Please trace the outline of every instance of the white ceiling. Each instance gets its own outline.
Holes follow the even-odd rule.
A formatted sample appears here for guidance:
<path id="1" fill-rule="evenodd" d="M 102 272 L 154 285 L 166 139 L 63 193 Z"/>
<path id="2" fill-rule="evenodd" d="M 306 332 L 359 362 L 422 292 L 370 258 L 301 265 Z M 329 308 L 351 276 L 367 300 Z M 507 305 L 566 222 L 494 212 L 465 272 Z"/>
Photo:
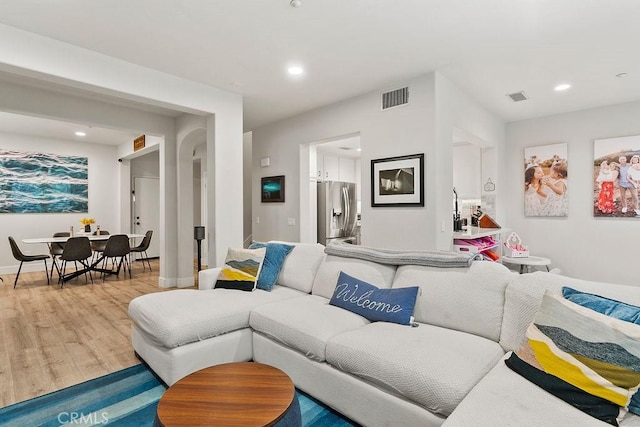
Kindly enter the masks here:
<path id="1" fill-rule="evenodd" d="M 111 145 L 117 146 L 126 143 L 133 144 L 133 140 L 140 135 L 129 132 L 102 128 L 41 118 L 14 114 L 4 112 L 0 112 L 0 131 L 8 133 L 62 140 Z M 82 137 L 74 135 L 76 131 L 82 131 L 86 133 L 86 136 Z"/>
<path id="2" fill-rule="evenodd" d="M 324 154 L 331 154 L 336 156 L 358 158 L 361 156 L 360 150 L 360 136 L 358 135 L 330 141 L 327 141 L 317 144 L 317 152 Z"/>
<path id="3" fill-rule="evenodd" d="M 437 70 L 507 122 L 630 101 L 640 100 L 640 63 L 638 55 L 640 0 L 627 0 L 304 0 L 300 8 L 289 7 L 289 0 L 231 0 L 199 1 L 187 0 L 85 1 L 0 0 L 0 23 L 22 29 L 171 74 L 244 95 L 245 131 L 280 119 L 370 91 L 394 87 L 411 78 Z M 294 79 L 286 75 L 285 68 L 294 62 L 304 66 L 306 73 Z M 515 104 L 505 94 L 523 90 L 531 99 Z M 553 92 L 554 85 L 567 81 L 574 86 L 564 93 Z M 620 73 L 628 73 L 624 78 L 615 77 Z"/>

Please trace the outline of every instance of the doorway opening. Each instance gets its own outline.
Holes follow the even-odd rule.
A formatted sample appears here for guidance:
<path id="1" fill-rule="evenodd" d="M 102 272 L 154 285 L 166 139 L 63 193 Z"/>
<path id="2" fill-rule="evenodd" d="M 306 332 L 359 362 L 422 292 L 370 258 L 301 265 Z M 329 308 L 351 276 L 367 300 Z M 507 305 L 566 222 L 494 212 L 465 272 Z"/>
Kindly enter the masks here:
<path id="1" fill-rule="evenodd" d="M 327 237 L 345 240 L 359 245 L 360 239 L 361 195 L 361 142 L 359 132 L 314 142 L 300 146 L 300 242 L 319 242 L 325 245 Z M 345 182 L 353 185 L 342 185 L 334 197 L 328 200 L 337 199 L 327 206 L 327 192 L 319 189 L 322 185 L 329 186 L 328 182 Z M 319 203 L 319 195 L 323 197 L 323 201 Z M 317 209 L 320 205 L 322 212 Z M 319 220 L 324 224 L 318 225 Z"/>

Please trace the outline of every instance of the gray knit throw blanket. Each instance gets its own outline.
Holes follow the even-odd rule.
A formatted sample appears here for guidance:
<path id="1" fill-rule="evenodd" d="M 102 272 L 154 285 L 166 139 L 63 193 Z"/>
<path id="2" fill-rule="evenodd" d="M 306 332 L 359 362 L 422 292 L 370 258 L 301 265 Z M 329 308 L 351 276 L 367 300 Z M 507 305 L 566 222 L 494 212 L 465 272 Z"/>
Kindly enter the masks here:
<path id="1" fill-rule="evenodd" d="M 329 244 L 325 249 L 324 252 L 329 255 L 351 258 L 355 258 L 382 264 L 395 265 L 416 265 L 437 267 L 452 268 L 468 267 L 475 258 L 468 254 L 438 250 L 402 250 L 382 249 L 344 243 L 338 242 Z"/>

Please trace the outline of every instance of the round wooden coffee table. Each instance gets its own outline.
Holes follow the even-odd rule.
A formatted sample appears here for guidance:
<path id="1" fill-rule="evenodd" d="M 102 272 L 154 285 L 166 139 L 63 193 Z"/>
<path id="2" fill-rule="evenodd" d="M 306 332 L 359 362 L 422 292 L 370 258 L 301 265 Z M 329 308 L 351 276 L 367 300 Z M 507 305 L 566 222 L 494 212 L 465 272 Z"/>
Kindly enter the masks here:
<path id="1" fill-rule="evenodd" d="M 271 426 L 283 418 L 294 402 L 298 405 L 292 380 L 283 372 L 273 366 L 252 362 L 236 362 L 209 367 L 191 374 L 177 382 L 168 389 L 159 401 L 157 412 L 158 424 L 164 426 L 196 426 L 200 425 L 215 426 Z M 292 413 L 296 408 L 299 419 L 299 407 L 292 409 Z"/>

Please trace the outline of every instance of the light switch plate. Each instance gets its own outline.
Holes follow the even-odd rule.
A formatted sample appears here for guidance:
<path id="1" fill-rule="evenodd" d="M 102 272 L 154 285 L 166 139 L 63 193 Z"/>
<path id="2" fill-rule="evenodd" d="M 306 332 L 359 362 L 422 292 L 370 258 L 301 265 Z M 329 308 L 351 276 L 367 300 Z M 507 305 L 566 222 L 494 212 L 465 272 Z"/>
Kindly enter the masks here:
<path id="1" fill-rule="evenodd" d="M 288 218 L 288 226 L 295 226 L 295 218 Z"/>

